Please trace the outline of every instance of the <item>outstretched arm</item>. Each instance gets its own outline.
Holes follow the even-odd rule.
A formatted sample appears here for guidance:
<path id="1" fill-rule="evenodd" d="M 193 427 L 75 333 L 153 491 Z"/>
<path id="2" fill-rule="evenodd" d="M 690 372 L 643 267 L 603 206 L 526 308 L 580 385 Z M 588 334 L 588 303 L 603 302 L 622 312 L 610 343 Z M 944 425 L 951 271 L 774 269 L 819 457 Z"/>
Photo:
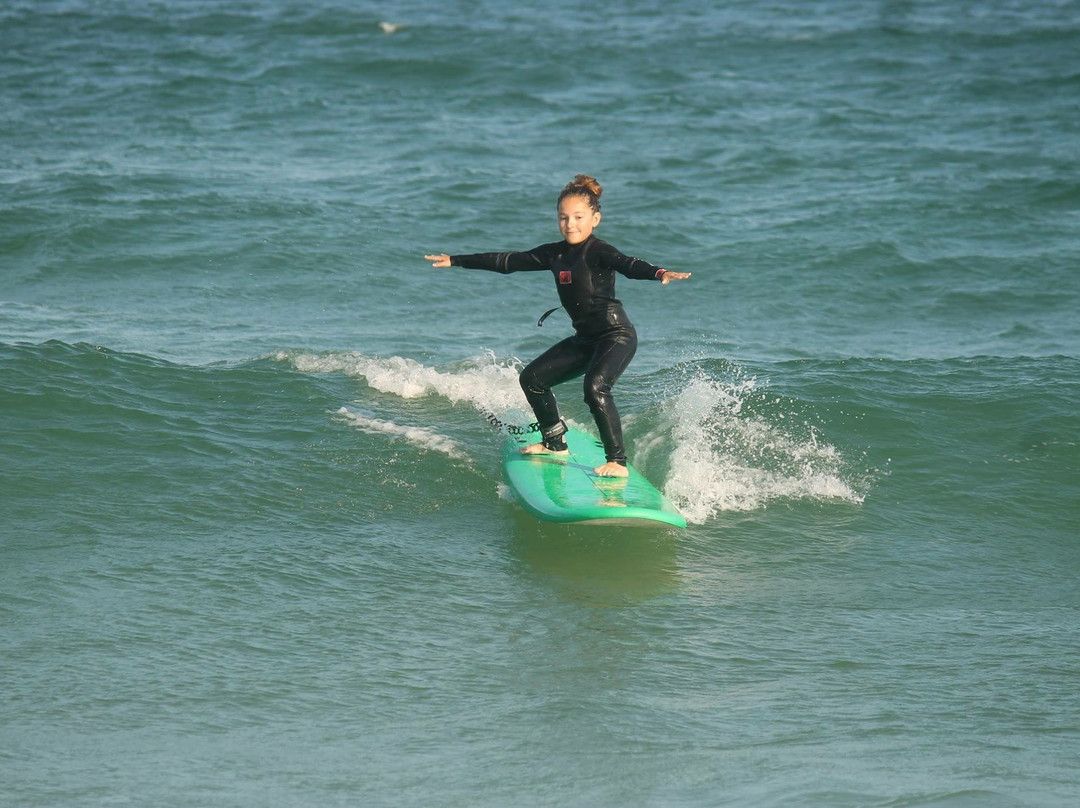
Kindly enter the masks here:
<path id="1" fill-rule="evenodd" d="M 665 285 L 676 280 L 684 280 L 690 278 L 691 273 L 676 272 L 668 270 L 638 258 L 628 256 L 622 253 L 616 248 L 606 242 L 599 241 L 593 252 L 599 265 L 605 265 L 632 279 L 653 280 L 659 280 Z"/>
<path id="2" fill-rule="evenodd" d="M 547 270 L 550 262 L 549 254 L 553 245 L 542 245 L 527 252 L 495 252 L 459 255 L 451 255 L 443 253 L 426 255 L 424 259 L 432 261 L 435 268 L 455 266 L 470 269 L 476 269 L 492 271 L 504 274 L 523 271 Z"/>

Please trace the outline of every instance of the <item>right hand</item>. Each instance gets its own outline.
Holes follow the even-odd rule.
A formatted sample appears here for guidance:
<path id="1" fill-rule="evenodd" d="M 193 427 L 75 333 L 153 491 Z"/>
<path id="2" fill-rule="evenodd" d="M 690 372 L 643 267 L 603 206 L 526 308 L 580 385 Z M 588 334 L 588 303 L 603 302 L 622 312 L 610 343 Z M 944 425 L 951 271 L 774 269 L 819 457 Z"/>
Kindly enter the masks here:
<path id="1" fill-rule="evenodd" d="M 433 262 L 432 266 L 436 268 L 447 267 L 451 266 L 450 256 L 447 254 L 431 254 L 423 256 L 425 259 Z"/>

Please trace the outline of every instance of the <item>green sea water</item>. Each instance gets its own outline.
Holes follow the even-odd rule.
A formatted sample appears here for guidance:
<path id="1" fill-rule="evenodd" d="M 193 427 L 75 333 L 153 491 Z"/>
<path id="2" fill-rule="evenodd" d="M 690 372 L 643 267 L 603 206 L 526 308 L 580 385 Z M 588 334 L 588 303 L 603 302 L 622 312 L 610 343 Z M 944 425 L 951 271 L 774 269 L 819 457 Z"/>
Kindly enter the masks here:
<path id="1" fill-rule="evenodd" d="M 1080 56 L 1078 2 L 795 2 L 555 4 L 190 2 L 0 2 L 0 806 L 1073 806 L 1080 794 L 1080 279 Z M 605 186 L 601 236 L 625 252 L 694 276 L 670 286 L 619 279 L 619 294 L 641 334 L 639 353 L 616 387 L 632 462 L 682 510 L 686 530 L 562 526 L 539 523 L 514 503 L 501 477 L 499 423 L 531 422 L 515 372 L 570 329 L 562 313 L 535 324 L 556 298 L 548 277 L 430 269 L 424 253 L 524 249 L 555 239 L 554 196 L 576 172 L 595 174 Z M 593 429 L 576 383 L 557 389 L 570 423 Z"/>

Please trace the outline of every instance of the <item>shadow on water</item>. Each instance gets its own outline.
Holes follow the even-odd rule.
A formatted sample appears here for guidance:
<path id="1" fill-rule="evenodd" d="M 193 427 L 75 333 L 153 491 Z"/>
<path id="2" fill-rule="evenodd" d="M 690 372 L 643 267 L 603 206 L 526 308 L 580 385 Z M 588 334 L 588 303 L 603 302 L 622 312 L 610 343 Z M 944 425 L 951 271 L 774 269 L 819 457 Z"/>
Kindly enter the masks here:
<path id="1" fill-rule="evenodd" d="M 619 605 L 640 602 L 675 590 L 680 584 L 676 558 L 678 530 L 664 525 L 653 527 L 581 525 L 568 525 L 540 522 L 524 511 L 514 513 L 511 539 L 513 552 L 537 578 L 546 581 L 568 600 L 603 605 Z"/>

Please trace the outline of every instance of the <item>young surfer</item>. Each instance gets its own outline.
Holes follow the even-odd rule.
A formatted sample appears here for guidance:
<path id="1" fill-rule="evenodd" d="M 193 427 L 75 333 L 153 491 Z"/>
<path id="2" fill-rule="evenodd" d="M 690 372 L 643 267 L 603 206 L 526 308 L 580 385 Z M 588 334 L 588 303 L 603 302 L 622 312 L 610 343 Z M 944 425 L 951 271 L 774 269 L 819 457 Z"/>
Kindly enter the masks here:
<path id="1" fill-rule="evenodd" d="M 547 270 L 553 274 L 560 302 L 569 315 L 576 333 L 553 346 L 526 366 L 520 374 L 520 384 L 540 426 L 542 441 L 521 450 L 528 454 L 567 454 L 565 422 L 561 419 L 551 387 L 584 374 L 585 401 L 593 415 L 605 448 L 607 462 L 595 469 L 597 476 L 624 477 L 628 475 L 620 420 L 612 395 L 612 387 L 636 353 L 637 335 L 620 301 L 615 296 L 615 271 L 630 278 L 659 280 L 663 284 L 689 278 L 691 273 L 672 272 L 639 259 L 626 256 L 593 234 L 601 219 L 601 186 L 594 178 L 579 174 L 561 192 L 557 200 L 558 226 L 564 240 L 542 245 L 526 252 L 497 252 L 463 255 L 434 254 L 424 256 L 436 267 L 461 267 L 506 273 Z"/>

